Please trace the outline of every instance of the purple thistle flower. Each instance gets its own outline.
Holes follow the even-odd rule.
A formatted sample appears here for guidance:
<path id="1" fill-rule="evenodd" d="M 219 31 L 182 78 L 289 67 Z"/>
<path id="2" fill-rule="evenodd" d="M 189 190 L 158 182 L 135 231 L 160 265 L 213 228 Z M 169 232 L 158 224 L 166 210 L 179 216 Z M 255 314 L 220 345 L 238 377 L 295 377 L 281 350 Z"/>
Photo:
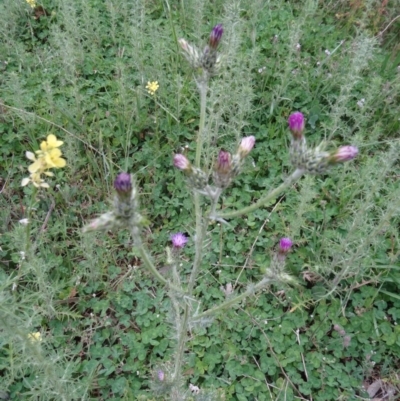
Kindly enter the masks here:
<path id="1" fill-rule="evenodd" d="M 172 234 L 171 237 L 170 236 L 174 248 L 176 249 L 180 249 L 184 247 L 188 240 L 186 236 L 183 233 L 179 232 L 178 233 Z"/>
<path id="2" fill-rule="evenodd" d="M 216 166 L 215 168 L 217 172 L 222 173 L 228 173 L 231 169 L 231 155 L 228 151 L 220 150 L 218 157 Z"/>
<path id="3" fill-rule="evenodd" d="M 290 238 L 283 238 L 280 240 L 279 247 L 279 253 L 284 253 L 282 254 L 288 253 L 291 248 L 293 244 L 293 243 Z"/>
<path id="4" fill-rule="evenodd" d="M 294 112 L 289 116 L 288 120 L 289 128 L 292 133 L 294 138 L 296 139 L 300 139 L 302 138 L 305 125 L 304 115 L 300 112 Z"/>
<path id="5" fill-rule="evenodd" d="M 216 50 L 221 40 L 223 32 L 223 28 L 222 24 L 217 24 L 212 30 L 212 31 L 209 38 L 209 45 L 212 49 Z"/>
<path id="6" fill-rule="evenodd" d="M 276 257 L 277 255 L 277 260 L 281 263 L 285 262 L 286 256 L 290 250 L 293 244 L 292 240 L 289 238 L 282 238 L 279 243 L 278 251 Z"/>
<path id="7" fill-rule="evenodd" d="M 174 157 L 173 163 L 175 167 L 179 168 L 179 169 L 184 171 L 186 170 L 190 170 L 191 166 L 190 162 L 189 161 L 184 155 L 180 154 L 175 154 Z"/>
<path id="8" fill-rule="evenodd" d="M 128 173 L 123 172 L 119 174 L 118 175 L 114 182 L 114 187 L 116 191 L 120 194 L 127 194 L 131 192 L 132 188 L 132 184 L 131 175 Z"/>
<path id="9" fill-rule="evenodd" d="M 238 152 L 241 158 L 245 157 L 251 151 L 254 146 L 255 142 L 255 137 L 253 136 L 249 136 L 244 138 L 243 138 L 239 147 Z"/>
<path id="10" fill-rule="evenodd" d="M 353 159 L 357 156 L 358 152 L 358 148 L 354 146 L 350 145 L 346 145 L 348 146 L 343 146 L 337 149 L 331 156 L 331 161 L 334 163 L 344 162 L 349 161 Z"/>

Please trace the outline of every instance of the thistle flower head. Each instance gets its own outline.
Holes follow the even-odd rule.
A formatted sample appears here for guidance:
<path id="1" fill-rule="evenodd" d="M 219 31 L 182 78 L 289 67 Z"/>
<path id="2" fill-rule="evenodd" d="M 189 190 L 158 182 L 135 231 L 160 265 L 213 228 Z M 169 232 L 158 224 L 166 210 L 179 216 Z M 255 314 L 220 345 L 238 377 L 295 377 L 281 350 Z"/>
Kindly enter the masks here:
<path id="1" fill-rule="evenodd" d="M 218 46 L 221 40 L 223 33 L 223 28 L 222 24 L 217 24 L 212 30 L 209 39 L 209 46 L 213 49 L 217 49 Z"/>
<path id="2" fill-rule="evenodd" d="M 348 146 L 343 146 L 337 149 L 330 157 L 330 161 L 333 163 L 337 163 L 349 161 L 353 159 L 357 156 L 358 152 L 358 148 L 354 146 L 350 145 L 346 145 Z"/>
<path id="3" fill-rule="evenodd" d="M 305 125 L 304 115 L 300 112 L 294 112 L 289 116 L 288 120 L 289 128 L 292 133 L 294 138 L 296 139 L 300 139 L 303 137 L 303 133 Z"/>
<path id="4" fill-rule="evenodd" d="M 184 155 L 180 154 L 175 154 L 177 155 L 174 155 L 173 163 L 175 167 L 179 168 L 180 170 L 187 171 L 191 170 L 191 165 L 189 161 Z"/>
<path id="5" fill-rule="evenodd" d="M 221 149 L 220 151 L 214 167 L 213 177 L 215 185 L 219 188 L 224 189 L 228 187 L 232 181 L 232 180 L 239 171 L 240 165 L 240 159 L 236 154 L 233 159 L 230 153 Z M 239 161 L 239 165 L 235 167 L 235 161 Z"/>
<path id="6" fill-rule="evenodd" d="M 131 175 L 128 173 L 123 172 L 119 174 L 118 175 L 114 182 L 114 187 L 118 194 L 127 194 L 131 192 L 132 188 L 132 184 Z"/>
<path id="7" fill-rule="evenodd" d="M 254 146 L 255 142 L 255 137 L 253 136 L 249 136 L 244 138 L 243 138 L 240 145 L 238 151 L 239 156 L 240 154 L 240 158 L 243 158 L 248 155 Z"/>
<path id="8" fill-rule="evenodd" d="M 179 232 L 178 233 L 172 234 L 171 237 L 170 236 L 174 248 L 176 249 L 180 249 L 184 247 L 188 240 L 186 236 L 183 233 Z"/>
<path id="9" fill-rule="evenodd" d="M 220 150 L 215 168 L 216 171 L 220 173 L 225 173 L 225 174 L 229 172 L 231 168 L 231 155 L 228 151 Z"/>
<path id="10" fill-rule="evenodd" d="M 285 237 L 280 240 L 279 247 L 279 253 L 288 253 L 291 248 L 293 244 L 293 243 L 290 238 Z"/>
<path id="11" fill-rule="evenodd" d="M 285 262 L 286 257 L 290 250 L 293 244 L 292 240 L 289 238 L 282 238 L 279 243 L 278 250 L 276 256 L 277 260 L 279 263 L 280 264 Z"/>

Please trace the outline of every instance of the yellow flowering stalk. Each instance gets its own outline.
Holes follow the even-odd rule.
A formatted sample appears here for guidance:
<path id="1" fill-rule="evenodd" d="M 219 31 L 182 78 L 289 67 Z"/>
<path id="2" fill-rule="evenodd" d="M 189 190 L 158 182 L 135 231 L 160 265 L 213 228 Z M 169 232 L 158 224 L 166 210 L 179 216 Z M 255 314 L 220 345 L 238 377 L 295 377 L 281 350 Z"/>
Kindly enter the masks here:
<path id="1" fill-rule="evenodd" d="M 42 336 L 40 332 L 34 332 L 29 334 L 28 333 L 28 338 L 32 343 L 37 342 L 43 341 L 42 340 Z"/>
<path id="2" fill-rule="evenodd" d="M 26 1 L 32 9 L 36 7 L 36 5 L 37 5 L 35 0 L 26 0 Z"/>
<path id="3" fill-rule="evenodd" d="M 50 176 L 55 175 L 47 170 L 54 168 L 61 168 L 66 165 L 66 161 L 61 157 L 62 153 L 60 149 L 58 149 L 64 142 L 57 140 L 56 136 L 52 134 L 47 136 L 47 140 L 42 142 L 40 146 L 40 150 L 36 151 L 36 155 L 30 151 L 26 152 L 26 157 L 33 162 L 28 168 L 30 176 L 23 179 L 21 183 L 22 186 L 26 186 L 31 182 L 36 187 L 49 188 L 49 186 L 41 176 L 43 175 Z"/>
<path id="4" fill-rule="evenodd" d="M 158 81 L 149 81 L 146 86 L 146 88 L 149 94 L 154 96 L 159 87 Z"/>

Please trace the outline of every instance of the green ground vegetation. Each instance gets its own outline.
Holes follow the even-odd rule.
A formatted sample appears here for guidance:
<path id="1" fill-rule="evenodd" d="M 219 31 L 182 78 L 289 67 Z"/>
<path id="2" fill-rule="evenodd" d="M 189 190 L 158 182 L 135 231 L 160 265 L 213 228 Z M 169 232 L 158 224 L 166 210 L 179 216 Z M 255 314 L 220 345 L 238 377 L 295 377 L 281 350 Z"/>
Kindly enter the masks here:
<path id="1" fill-rule="evenodd" d="M 231 0 L 44 0 L 33 7 L 22 0 L 0 2 L 0 400 L 152 400 L 151 385 L 153 368 L 167 365 L 176 339 L 171 335 L 170 306 L 166 292 L 144 268 L 126 232 L 81 234 L 82 227 L 108 208 L 114 178 L 120 170 L 135 173 L 143 212 L 149 222 L 144 236 L 158 266 L 162 268 L 171 232 L 193 232 L 192 200 L 182 174 L 172 167 L 172 154 L 182 151 L 193 160 L 198 122 L 199 104 L 192 72 L 182 56 L 177 40 L 182 37 L 194 43 L 202 44 L 215 24 L 222 23 L 225 30 L 220 50 L 223 55 L 221 73 L 212 79 L 207 106 L 207 131 L 212 137 L 208 162 L 223 148 L 233 152 L 241 136 L 254 135 L 257 140 L 242 173 L 224 195 L 222 207 L 231 210 L 248 205 L 291 173 L 288 148 L 287 116 L 298 109 L 306 115 L 306 137 L 312 145 L 325 140 L 329 147 L 352 143 L 360 149 L 356 161 L 333 169 L 329 175 L 305 177 L 277 200 L 249 215 L 230 220 L 230 226 L 214 224 L 206 240 L 207 251 L 196 293 L 207 308 L 225 297 L 220 287 L 234 282 L 239 292 L 265 272 L 280 237 L 289 236 L 296 243 L 286 266 L 298 284 L 292 287 L 274 286 L 215 318 L 214 322 L 191 333 L 186 362 L 185 380 L 201 388 L 212 388 L 227 400 L 357 400 L 400 395 L 400 330 L 396 320 L 400 315 L 399 179 L 400 87 L 400 1 Z M 50 132 L 64 142 L 62 150 L 68 165 L 49 177 L 50 188 L 38 191 L 38 201 L 33 205 L 34 186 L 20 187 L 30 162 L 24 152 L 36 150 Z M 188 242 L 180 268 L 189 274 L 193 251 Z M 19 222 L 30 208 L 30 232 Z M 159 87 L 153 95 L 147 91 L 146 84 L 157 80 Z M 382 383 L 374 394 L 370 384 Z M 40 332 L 41 341 L 28 336 Z"/>

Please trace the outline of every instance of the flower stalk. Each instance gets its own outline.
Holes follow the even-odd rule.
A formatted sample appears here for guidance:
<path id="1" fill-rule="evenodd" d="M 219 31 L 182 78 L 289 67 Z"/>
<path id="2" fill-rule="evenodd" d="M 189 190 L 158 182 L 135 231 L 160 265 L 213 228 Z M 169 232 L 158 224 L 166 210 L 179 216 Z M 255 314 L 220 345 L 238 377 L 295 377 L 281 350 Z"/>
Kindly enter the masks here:
<path id="1" fill-rule="evenodd" d="M 270 201 L 273 200 L 281 193 L 297 181 L 304 175 L 305 171 L 300 169 L 296 169 L 282 184 L 270 192 L 265 196 L 261 198 L 256 202 L 251 205 L 235 211 L 222 213 L 210 214 L 210 219 L 215 220 L 225 219 L 239 216 L 250 213 L 256 210 L 265 205 Z"/>

